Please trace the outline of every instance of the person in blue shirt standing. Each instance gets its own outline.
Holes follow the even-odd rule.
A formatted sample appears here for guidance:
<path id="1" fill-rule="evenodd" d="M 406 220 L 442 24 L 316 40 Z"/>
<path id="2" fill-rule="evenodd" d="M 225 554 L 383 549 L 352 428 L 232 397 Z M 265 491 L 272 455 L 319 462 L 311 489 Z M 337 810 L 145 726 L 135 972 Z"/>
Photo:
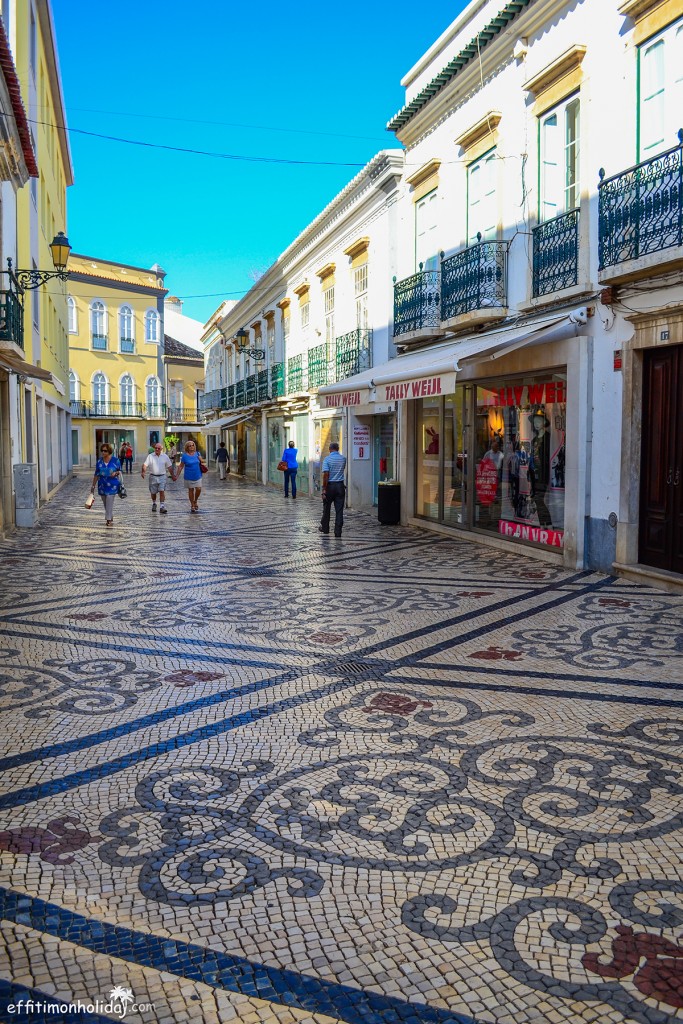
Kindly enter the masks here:
<path id="1" fill-rule="evenodd" d="M 284 480 L 284 495 L 286 499 L 289 495 L 289 486 L 291 481 L 292 498 L 296 499 L 297 492 L 296 487 L 296 480 L 298 467 L 298 463 L 297 459 L 298 451 L 293 440 L 290 440 L 288 445 L 284 450 L 282 457 L 282 461 L 286 462 L 288 468 L 283 472 Z"/>
<path id="2" fill-rule="evenodd" d="M 331 507 L 334 503 L 335 513 L 334 533 L 335 537 L 341 537 L 343 524 L 343 512 L 345 501 L 345 487 L 344 478 L 347 459 L 339 452 L 339 443 L 331 442 L 329 446 L 330 452 L 323 462 L 322 469 L 322 492 L 323 512 L 319 531 L 323 534 L 329 534 Z"/>

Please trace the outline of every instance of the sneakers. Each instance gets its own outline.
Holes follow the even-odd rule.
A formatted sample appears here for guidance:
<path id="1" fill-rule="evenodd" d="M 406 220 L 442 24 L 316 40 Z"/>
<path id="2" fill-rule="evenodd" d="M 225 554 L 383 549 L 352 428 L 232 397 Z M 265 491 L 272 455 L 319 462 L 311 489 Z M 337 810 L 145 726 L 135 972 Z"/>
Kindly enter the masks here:
<path id="1" fill-rule="evenodd" d="M 160 514 L 167 514 L 167 509 L 163 503 L 160 507 L 159 512 L 160 510 Z"/>
<path id="2" fill-rule="evenodd" d="M 152 507 L 152 511 L 155 512 L 157 511 L 157 506 L 156 502 L 153 502 Z"/>

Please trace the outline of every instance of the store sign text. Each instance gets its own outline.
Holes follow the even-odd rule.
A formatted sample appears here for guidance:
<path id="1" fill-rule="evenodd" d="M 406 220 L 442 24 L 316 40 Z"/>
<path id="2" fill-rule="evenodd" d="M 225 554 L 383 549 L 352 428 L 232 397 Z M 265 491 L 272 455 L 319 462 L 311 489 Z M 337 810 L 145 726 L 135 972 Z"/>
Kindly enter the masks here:
<path id="1" fill-rule="evenodd" d="M 400 400 L 409 398 L 413 399 L 433 396 L 442 394 L 442 376 L 429 377 L 420 380 L 401 382 L 385 385 L 385 396 L 384 400 L 389 401 Z"/>
<path id="2" fill-rule="evenodd" d="M 529 405 L 540 405 L 566 402 L 566 384 L 562 381 L 503 387 L 490 390 L 486 395 L 483 404 L 489 406 L 516 407 L 523 407 Z"/>
<path id="3" fill-rule="evenodd" d="M 559 531 L 505 520 L 499 520 L 499 533 L 506 538 L 529 541 L 551 547 L 563 549 L 563 531 Z"/>
<path id="4" fill-rule="evenodd" d="M 354 391 L 352 392 L 346 392 L 339 394 L 325 395 L 325 406 L 328 408 L 333 407 L 335 408 L 340 407 L 361 405 L 361 391 Z"/>

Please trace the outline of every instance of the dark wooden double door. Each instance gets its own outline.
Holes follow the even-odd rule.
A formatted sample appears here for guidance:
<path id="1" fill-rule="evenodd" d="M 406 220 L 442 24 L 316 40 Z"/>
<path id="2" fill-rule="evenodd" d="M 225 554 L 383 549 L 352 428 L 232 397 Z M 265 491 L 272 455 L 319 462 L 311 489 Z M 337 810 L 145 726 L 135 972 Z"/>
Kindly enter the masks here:
<path id="1" fill-rule="evenodd" d="M 640 478 L 639 558 L 640 563 L 683 574 L 683 344 L 660 349 L 646 350 L 644 354 L 641 467 Z"/>

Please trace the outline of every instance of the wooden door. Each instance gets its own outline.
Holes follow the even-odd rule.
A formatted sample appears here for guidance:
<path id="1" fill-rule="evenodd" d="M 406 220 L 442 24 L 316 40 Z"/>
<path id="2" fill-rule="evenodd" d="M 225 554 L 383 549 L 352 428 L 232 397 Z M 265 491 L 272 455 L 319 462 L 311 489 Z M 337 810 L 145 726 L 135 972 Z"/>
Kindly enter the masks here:
<path id="1" fill-rule="evenodd" d="M 642 435 L 640 485 L 639 562 L 658 568 L 683 574 L 683 346 L 673 346 L 669 348 L 646 351 L 644 360 Z"/>

